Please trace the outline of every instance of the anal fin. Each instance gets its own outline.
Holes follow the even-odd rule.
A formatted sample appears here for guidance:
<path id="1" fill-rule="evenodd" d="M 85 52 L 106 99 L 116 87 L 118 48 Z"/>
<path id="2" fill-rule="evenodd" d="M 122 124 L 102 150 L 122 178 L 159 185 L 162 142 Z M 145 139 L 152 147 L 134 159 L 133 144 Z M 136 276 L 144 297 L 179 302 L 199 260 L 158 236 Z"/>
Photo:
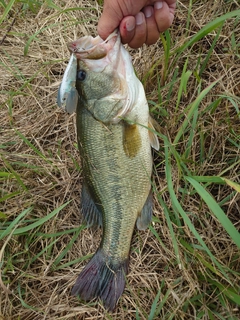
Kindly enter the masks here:
<path id="1" fill-rule="evenodd" d="M 141 230 L 146 230 L 151 222 L 152 216 L 152 209 L 153 201 L 152 192 L 151 190 L 146 201 L 138 218 L 136 224 L 138 229 Z"/>

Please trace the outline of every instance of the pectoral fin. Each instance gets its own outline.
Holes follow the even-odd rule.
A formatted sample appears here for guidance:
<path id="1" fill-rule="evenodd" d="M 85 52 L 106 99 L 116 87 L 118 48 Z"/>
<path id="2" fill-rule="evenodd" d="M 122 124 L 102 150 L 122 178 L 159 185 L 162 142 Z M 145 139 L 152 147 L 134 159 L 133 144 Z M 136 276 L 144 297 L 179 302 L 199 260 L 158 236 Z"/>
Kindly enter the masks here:
<path id="1" fill-rule="evenodd" d="M 138 125 L 134 124 L 130 124 L 126 122 L 124 122 L 123 142 L 124 151 L 126 155 L 130 158 L 134 158 L 136 156 L 140 149 L 142 145 L 141 135 L 140 134 Z"/>
<path id="2" fill-rule="evenodd" d="M 150 118 L 148 124 L 149 130 L 150 128 L 149 133 L 149 137 L 152 148 L 156 149 L 154 150 L 159 150 L 159 143 L 158 138 L 155 132 L 154 133 L 155 129 L 152 122 L 154 121 Z"/>
<path id="3" fill-rule="evenodd" d="M 143 230 L 147 229 L 147 228 L 151 222 L 152 216 L 152 206 L 153 202 L 152 191 L 150 191 L 150 192 L 147 199 L 139 216 L 136 223 L 137 227 L 139 230 Z"/>
<path id="4" fill-rule="evenodd" d="M 102 214 L 97 206 L 94 201 L 90 193 L 86 184 L 84 183 L 82 187 L 81 198 L 81 210 L 83 217 L 83 218 L 89 228 L 90 227 L 94 225 L 101 226 L 102 226 Z"/>

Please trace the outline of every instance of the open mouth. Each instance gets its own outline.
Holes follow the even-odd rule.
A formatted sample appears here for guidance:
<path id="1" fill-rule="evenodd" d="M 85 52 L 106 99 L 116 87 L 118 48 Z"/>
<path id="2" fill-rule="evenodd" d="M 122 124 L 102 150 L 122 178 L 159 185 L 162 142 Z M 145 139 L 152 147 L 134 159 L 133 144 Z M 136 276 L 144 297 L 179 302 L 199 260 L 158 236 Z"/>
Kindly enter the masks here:
<path id="1" fill-rule="evenodd" d="M 94 38 L 91 36 L 86 36 L 72 42 L 68 45 L 70 52 L 75 53 L 76 57 L 79 59 L 93 59 L 95 60 L 104 58 L 108 53 L 114 46 L 119 36 L 117 30 L 116 30 L 111 34 L 110 34 L 108 38 L 105 40 L 102 39 L 98 36 Z"/>

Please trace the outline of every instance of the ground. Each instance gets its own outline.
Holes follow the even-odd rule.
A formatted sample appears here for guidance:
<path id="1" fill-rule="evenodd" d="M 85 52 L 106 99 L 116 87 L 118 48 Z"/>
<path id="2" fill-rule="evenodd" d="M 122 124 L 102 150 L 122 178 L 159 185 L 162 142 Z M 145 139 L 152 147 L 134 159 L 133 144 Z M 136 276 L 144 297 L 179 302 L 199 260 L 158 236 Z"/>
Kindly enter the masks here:
<path id="1" fill-rule="evenodd" d="M 144 85 L 151 113 L 157 123 L 160 146 L 159 152 L 154 152 L 154 218 L 148 231 L 135 231 L 132 241 L 130 257 L 130 271 L 127 277 L 127 285 L 115 311 L 109 314 L 99 302 L 84 303 L 69 294 L 78 275 L 98 246 L 101 238 L 101 232 L 96 229 L 86 229 L 81 224 L 79 207 L 82 178 L 81 166 L 76 141 L 75 114 L 69 116 L 56 106 L 57 91 L 69 58 L 67 42 L 85 35 L 96 35 L 96 27 L 102 8 L 102 1 L 33 1 L 1 1 L 0 68 L 0 284 L 0 319 L 197 319 L 240 319 L 240 260 L 239 256 L 240 172 L 240 42 L 240 5 L 238 1 L 179 1 L 173 26 L 161 36 L 157 44 L 130 51 L 137 74 Z"/>

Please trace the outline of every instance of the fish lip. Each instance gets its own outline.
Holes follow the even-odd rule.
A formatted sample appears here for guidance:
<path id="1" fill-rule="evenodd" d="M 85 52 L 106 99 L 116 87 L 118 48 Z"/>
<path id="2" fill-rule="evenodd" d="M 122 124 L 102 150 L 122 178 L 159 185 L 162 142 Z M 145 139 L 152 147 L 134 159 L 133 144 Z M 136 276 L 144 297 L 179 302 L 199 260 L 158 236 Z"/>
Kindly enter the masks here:
<path id="1" fill-rule="evenodd" d="M 108 36 L 106 40 L 104 40 L 98 36 L 94 38 L 91 36 L 86 36 L 71 42 L 68 45 L 70 52 L 75 54 L 77 58 L 78 59 L 82 60 L 87 59 L 91 59 L 96 60 L 101 59 L 107 56 L 109 52 L 113 49 L 116 44 L 120 45 L 121 41 L 120 39 L 120 35 L 117 29 L 115 31 Z"/>

